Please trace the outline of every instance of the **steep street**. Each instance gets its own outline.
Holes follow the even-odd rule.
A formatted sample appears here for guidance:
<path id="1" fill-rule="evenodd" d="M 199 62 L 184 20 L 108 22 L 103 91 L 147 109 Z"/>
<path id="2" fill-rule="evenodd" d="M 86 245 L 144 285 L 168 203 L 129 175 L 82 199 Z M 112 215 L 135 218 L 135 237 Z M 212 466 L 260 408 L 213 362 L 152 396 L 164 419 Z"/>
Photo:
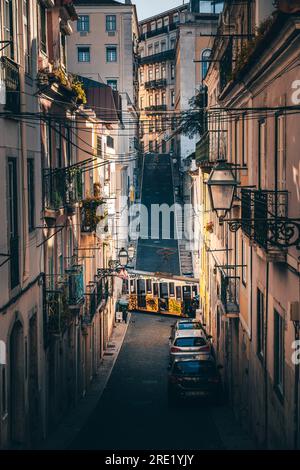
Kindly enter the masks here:
<path id="1" fill-rule="evenodd" d="M 72 449 L 107 449 L 127 450 L 131 449 L 160 450 L 167 449 L 180 450 L 203 449 L 250 448 L 251 444 L 236 423 L 231 412 L 227 406 L 185 404 L 175 409 L 168 407 L 167 396 L 168 339 L 170 332 L 170 327 L 174 319 L 142 314 L 134 314 L 131 318 L 131 322 L 122 348 L 106 388 L 96 408 L 72 445 Z"/>

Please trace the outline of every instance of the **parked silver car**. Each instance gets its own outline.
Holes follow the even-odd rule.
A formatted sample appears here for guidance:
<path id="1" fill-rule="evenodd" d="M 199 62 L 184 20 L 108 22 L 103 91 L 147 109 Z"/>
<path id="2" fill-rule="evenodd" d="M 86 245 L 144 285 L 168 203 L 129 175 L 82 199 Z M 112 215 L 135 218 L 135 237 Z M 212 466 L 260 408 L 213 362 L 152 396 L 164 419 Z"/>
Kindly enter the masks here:
<path id="1" fill-rule="evenodd" d="M 196 329 L 192 330 L 178 330 L 170 341 L 170 364 L 175 359 L 189 357 L 197 355 L 204 355 L 213 358 L 212 347 L 210 340 L 202 329 Z"/>

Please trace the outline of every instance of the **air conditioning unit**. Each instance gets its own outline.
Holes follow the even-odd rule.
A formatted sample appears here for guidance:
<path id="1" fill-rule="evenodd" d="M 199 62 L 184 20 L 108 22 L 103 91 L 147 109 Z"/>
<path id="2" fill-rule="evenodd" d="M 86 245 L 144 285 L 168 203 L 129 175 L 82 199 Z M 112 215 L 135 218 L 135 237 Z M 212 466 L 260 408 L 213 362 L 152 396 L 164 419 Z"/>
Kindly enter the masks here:
<path id="1" fill-rule="evenodd" d="M 290 302 L 289 304 L 290 320 L 294 322 L 300 322 L 300 303 L 297 301 L 293 302 Z"/>

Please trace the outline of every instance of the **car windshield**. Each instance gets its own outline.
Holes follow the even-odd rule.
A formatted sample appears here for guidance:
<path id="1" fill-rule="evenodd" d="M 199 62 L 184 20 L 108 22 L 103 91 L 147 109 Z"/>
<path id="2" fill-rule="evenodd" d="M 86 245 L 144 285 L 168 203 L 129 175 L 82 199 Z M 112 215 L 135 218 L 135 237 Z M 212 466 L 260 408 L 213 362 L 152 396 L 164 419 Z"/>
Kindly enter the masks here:
<path id="1" fill-rule="evenodd" d="M 202 324 L 193 322 L 195 323 L 190 322 L 192 323 L 181 323 L 178 325 L 178 329 L 181 330 L 197 330 L 202 329 Z"/>
<path id="2" fill-rule="evenodd" d="M 216 372 L 215 366 L 211 362 L 201 361 L 187 361 L 183 362 L 175 362 L 173 371 L 175 374 L 186 375 L 200 375 L 204 377 L 209 377 L 214 376 Z"/>
<path id="3" fill-rule="evenodd" d="M 182 347 L 194 347 L 205 346 L 206 344 L 206 342 L 204 338 L 200 337 L 189 337 L 185 338 L 177 338 L 177 340 L 175 342 L 175 346 Z"/>

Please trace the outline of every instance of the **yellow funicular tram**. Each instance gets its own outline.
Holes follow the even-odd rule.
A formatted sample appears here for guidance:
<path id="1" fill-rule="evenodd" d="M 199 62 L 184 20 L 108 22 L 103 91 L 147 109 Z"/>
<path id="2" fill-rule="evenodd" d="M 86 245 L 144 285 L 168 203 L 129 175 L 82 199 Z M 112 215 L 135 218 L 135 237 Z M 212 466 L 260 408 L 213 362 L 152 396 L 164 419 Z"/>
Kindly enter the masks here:
<path id="1" fill-rule="evenodd" d="M 136 272 L 130 274 L 130 278 L 128 279 L 129 311 L 136 311 L 180 316 L 185 317 L 191 317 L 195 316 L 198 300 L 198 282 L 196 279 L 177 276 L 171 276 L 167 274 L 159 273 L 152 273 Z"/>

